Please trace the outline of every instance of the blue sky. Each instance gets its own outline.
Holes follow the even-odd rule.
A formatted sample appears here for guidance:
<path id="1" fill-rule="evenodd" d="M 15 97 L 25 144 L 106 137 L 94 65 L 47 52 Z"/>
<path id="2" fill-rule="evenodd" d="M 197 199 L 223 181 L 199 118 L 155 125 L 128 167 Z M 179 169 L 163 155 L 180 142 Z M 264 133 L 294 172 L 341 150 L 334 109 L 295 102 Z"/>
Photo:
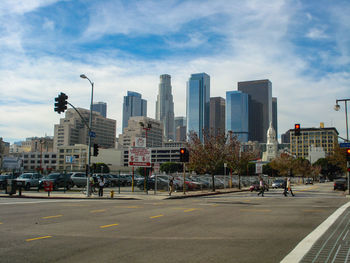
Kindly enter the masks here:
<path id="1" fill-rule="evenodd" d="M 318 127 L 320 122 L 338 129 L 341 136 L 346 137 L 344 106 L 339 113 L 332 110 L 336 99 L 350 98 L 350 1 L 291 1 L 261 1 L 219 0 L 167 1 L 145 0 L 141 1 L 93 0 L 1 0 L 0 6 L 0 136 L 6 141 L 11 142 L 34 136 L 53 135 L 54 126 L 61 116 L 53 111 L 54 98 L 62 91 L 69 95 L 69 101 L 77 107 L 89 108 L 90 96 L 90 84 L 78 76 L 84 72 L 95 84 L 94 100 L 107 102 L 107 117 L 117 120 L 117 131 L 121 133 L 122 115 L 122 101 L 128 90 L 140 92 L 148 102 L 148 116 L 154 118 L 156 97 L 158 90 L 159 74 L 171 74 L 176 117 L 185 115 L 186 82 L 192 73 L 205 72 L 211 76 L 211 96 L 225 96 L 226 91 L 237 90 L 237 81 L 268 79 L 272 80 L 273 96 L 278 98 L 279 135 L 293 127 L 294 123 L 301 123 L 302 127 Z"/>

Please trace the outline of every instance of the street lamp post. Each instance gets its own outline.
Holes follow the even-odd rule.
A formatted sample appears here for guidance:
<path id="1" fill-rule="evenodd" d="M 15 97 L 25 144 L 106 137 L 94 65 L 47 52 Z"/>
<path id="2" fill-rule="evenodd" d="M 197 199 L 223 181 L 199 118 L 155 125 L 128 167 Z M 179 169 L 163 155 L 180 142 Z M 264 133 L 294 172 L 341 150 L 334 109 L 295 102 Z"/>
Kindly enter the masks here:
<path id="1" fill-rule="evenodd" d="M 90 107 L 89 126 L 89 132 L 88 137 L 89 135 L 88 142 L 88 160 L 87 179 L 87 187 L 86 196 L 89 197 L 90 195 L 90 183 L 89 185 L 91 174 L 90 175 L 91 157 L 91 141 L 92 115 L 93 96 L 94 84 L 85 74 L 81 74 L 80 77 L 89 81 L 91 85 L 91 100 Z"/>
<path id="2" fill-rule="evenodd" d="M 339 112 L 340 106 L 337 102 L 344 101 L 345 105 L 345 109 L 346 127 L 346 141 L 349 142 L 348 124 L 347 106 L 347 101 L 350 101 L 350 99 L 337 99 L 336 102 L 336 106 L 335 104 L 334 108 L 337 112 L 338 110 Z M 350 173 L 348 170 L 348 179 L 347 181 L 349 194 L 350 196 Z M 350 163 L 348 160 L 347 162 L 347 168 L 349 168 L 350 167 Z"/>
<path id="3" fill-rule="evenodd" d="M 339 112 L 340 106 L 338 103 L 338 102 L 343 101 L 344 101 L 345 105 L 345 113 L 346 125 L 346 129 L 347 141 L 349 141 L 348 125 L 348 121 L 347 108 L 347 101 L 350 101 L 350 99 L 337 99 L 336 102 L 336 106 L 335 104 L 334 108 L 337 112 L 338 110 Z"/>

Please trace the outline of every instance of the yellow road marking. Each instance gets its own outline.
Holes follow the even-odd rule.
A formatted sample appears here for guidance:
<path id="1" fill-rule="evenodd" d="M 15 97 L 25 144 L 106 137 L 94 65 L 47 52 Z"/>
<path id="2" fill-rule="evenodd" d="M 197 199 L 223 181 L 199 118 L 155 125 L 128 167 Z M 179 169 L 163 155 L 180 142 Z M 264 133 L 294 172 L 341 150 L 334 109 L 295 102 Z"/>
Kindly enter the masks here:
<path id="1" fill-rule="evenodd" d="M 100 209 L 102 210 L 93 210 L 89 212 L 91 213 L 98 213 L 107 211 L 104 209 Z"/>
<path id="2" fill-rule="evenodd" d="M 197 210 L 197 208 L 192 208 L 190 209 L 184 210 L 184 212 L 191 212 L 195 210 Z"/>
<path id="3" fill-rule="evenodd" d="M 220 205 L 217 204 L 213 204 L 210 206 L 216 207 Z"/>
<path id="4" fill-rule="evenodd" d="M 314 186 L 304 189 L 297 190 L 294 192 L 298 192 L 311 190 L 319 187 L 317 186 Z"/>
<path id="5" fill-rule="evenodd" d="M 120 225 L 118 224 L 112 224 L 108 225 L 100 226 L 100 228 L 104 228 Z"/>
<path id="6" fill-rule="evenodd" d="M 115 206 L 115 208 L 130 208 L 131 209 L 132 208 L 134 209 L 139 208 L 143 208 L 140 206 Z"/>
<path id="7" fill-rule="evenodd" d="M 89 205 L 77 204 L 64 204 L 61 206 L 68 207 L 86 207 Z"/>
<path id="8" fill-rule="evenodd" d="M 240 211 L 249 212 L 270 212 L 273 210 L 265 209 L 240 209 Z"/>
<path id="9" fill-rule="evenodd" d="M 245 202 L 250 202 L 252 200 L 242 200 Z"/>
<path id="10" fill-rule="evenodd" d="M 42 236 L 44 237 L 39 237 L 30 239 L 26 239 L 27 243 L 28 242 L 37 240 L 50 238 L 53 236 Z"/>
<path id="11" fill-rule="evenodd" d="M 1 221 L 0 224 L 3 224 Z"/>
<path id="12" fill-rule="evenodd" d="M 153 216 L 149 217 L 152 219 L 157 218 L 164 216 L 165 215 L 155 215 L 157 216 Z"/>
<path id="13" fill-rule="evenodd" d="M 53 216 L 50 216 L 42 217 L 42 219 L 46 219 L 55 218 L 61 217 L 64 215 L 57 215 Z"/>

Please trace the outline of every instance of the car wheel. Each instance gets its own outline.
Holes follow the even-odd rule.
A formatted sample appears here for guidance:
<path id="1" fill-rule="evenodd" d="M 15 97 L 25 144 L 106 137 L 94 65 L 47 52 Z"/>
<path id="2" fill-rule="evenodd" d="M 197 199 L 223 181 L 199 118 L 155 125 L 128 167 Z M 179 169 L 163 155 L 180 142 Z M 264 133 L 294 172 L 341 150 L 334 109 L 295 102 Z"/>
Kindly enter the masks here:
<path id="1" fill-rule="evenodd" d="M 30 190 L 30 183 L 27 183 L 25 186 L 25 190 Z"/>

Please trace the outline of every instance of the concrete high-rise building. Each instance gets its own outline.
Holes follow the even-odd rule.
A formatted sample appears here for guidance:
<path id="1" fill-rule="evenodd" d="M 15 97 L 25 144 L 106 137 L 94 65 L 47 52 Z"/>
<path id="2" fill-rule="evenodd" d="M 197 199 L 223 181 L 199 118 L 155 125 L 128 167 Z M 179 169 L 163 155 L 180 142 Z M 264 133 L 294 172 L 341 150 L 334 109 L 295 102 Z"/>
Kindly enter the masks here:
<path id="1" fill-rule="evenodd" d="M 123 111 L 123 122 L 122 129 L 126 128 L 128 125 L 128 121 L 130 117 L 137 116 L 147 116 L 147 101 L 141 98 L 141 94 L 140 93 L 128 91 L 126 96 L 124 96 Z"/>
<path id="2" fill-rule="evenodd" d="M 76 144 L 81 144 L 88 145 L 89 135 L 89 130 L 77 112 L 73 109 L 68 109 L 65 114 L 65 118 L 60 118 L 60 123 L 55 125 L 54 130 L 54 152 L 56 152 L 59 146 L 72 146 Z M 92 111 L 92 125 L 91 130 L 95 133 L 95 137 L 92 138 L 92 144 L 96 143 L 102 148 L 115 148 L 116 132 L 116 120 L 105 118 L 99 114 Z M 87 124 L 89 122 L 90 110 L 78 108 L 80 114 Z"/>
<path id="3" fill-rule="evenodd" d="M 186 113 L 187 125 L 187 135 L 190 131 L 197 133 L 200 140 L 203 140 L 203 132 L 209 132 L 210 124 L 210 76 L 205 73 L 199 73 L 197 74 L 192 74 L 187 83 Z"/>
<path id="4" fill-rule="evenodd" d="M 249 95 L 238 91 L 227 91 L 226 94 L 226 133 L 232 131 L 237 137 L 239 141 L 244 142 L 248 142 L 249 136 Z"/>
<path id="5" fill-rule="evenodd" d="M 272 120 L 272 84 L 269 80 L 265 79 L 266 80 L 258 80 L 250 81 L 238 82 L 238 90 L 244 93 L 249 94 L 251 99 L 249 105 L 249 140 L 253 141 L 257 141 L 261 143 L 266 143 L 267 139 L 267 132 L 269 125 Z"/>
<path id="6" fill-rule="evenodd" d="M 98 112 L 105 118 L 107 117 L 107 103 L 103 102 L 96 102 L 98 103 L 93 103 L 92 108 L 93 111 Z"/>
<path id="7" fill-rule="evenodd" d="M 274 129 L 276 133 L 276 138 L 278 139 L 278 109 L 277 99 L 276 97 L 272 97 L 272 126 Z"/>
<path id="8" fill-rule="evenodd" d="M 156 119 L 163 123 L 164 135 L 164 140 L 166 141 L 175 139 L 174 116 L 174 106 L 172 92 L 171 79 L 170 75 L 165 74 L 160 76 L 160 82 L 159 86 L 157 99 L 156 104 Z"/>
<path id="9" fill-rule="evenodd" d="M 179 127 L 183 126 L 186 127 L 186 117 L 180 116 L 179 117 L 175 117 L 175 130 L 178 126 Z"/>
<path id="10" fill-rule="evenodd" d="M 225 132 L 225 99 L 221 97 L 213 97 L 211 98 L 210 99 L 210 131 L 212 135 L 216 136 L 220 134 Z"/>
<path id="11" fill-rule="evenodd" d="M 140 116 L 130 117 L 128 125 L 123 131 L 123 135 L 122 133 L 119 137 L 119 143 L 122 148 L 128 148 L 132 146 L 135 141 L 135 138 L 140 137 L 146 138 L 146 147 L 161 147 L 163 143 L 163 124 L 159 121 L 151 118 Z M 143 123 L 143 126 L 139 123 Z M 146 135 L 147 132 L 147 137 Z"/>
<path id="12" fill-rule="evenodd" d="M 186 117 L 182 117 L 182 116 L 180 117 L 175 117 L 175 140 L 178 141 L 182 141 L 182 142 L 186 141 L 187 138 L 186 133 Z"/>

